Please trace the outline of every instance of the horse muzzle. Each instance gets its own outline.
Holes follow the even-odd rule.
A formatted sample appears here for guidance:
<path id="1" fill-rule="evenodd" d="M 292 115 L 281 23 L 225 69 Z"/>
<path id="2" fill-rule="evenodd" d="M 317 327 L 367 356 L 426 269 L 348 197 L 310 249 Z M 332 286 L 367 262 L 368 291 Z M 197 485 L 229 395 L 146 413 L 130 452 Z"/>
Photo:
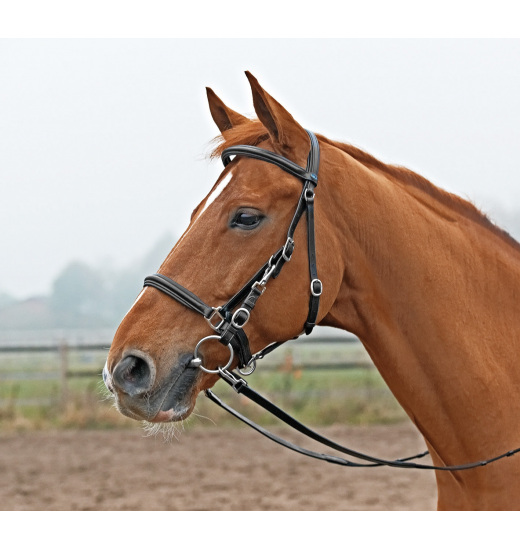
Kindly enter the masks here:
<path id="1" fill-rule="evenodd" d="M 107 363 L 103 370 L 103 379 L 107 388 L 114 396 L 118 410 L 124 415 L 134 419 L 155 422 L 177 421 L 186 418 L 192 411 L 195 400 L 193 396 L 197 378 L 200 371 L 190 366 L 193 355 L 185 354 L 179 358 L 178 362 L 161 380 L 157 382 L 157 369 L 151 360 L 141 354 L 129 354 L 119 361 L 110 373 Z"/>

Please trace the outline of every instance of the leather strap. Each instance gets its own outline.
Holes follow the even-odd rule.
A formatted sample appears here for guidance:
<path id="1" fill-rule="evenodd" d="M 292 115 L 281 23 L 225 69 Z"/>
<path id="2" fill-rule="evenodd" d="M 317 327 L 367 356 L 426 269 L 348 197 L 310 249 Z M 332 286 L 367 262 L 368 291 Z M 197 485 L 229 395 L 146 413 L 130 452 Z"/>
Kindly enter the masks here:
<path id="1" fill-rule="evenodd" d="M 320 302 L 320 298 L 323 288 L 322 282 L 318 279 L 316 253 L 315 236 L 314 208 L 315 184 L 308 182 L 305 194 L 307 222 L 308 248 L 308 259 L 310 279 L 310 289 L 309 310 L 307 319 L 304 326 L 304 330 L 307 335 L 311 333 L 316 323 Z M 313 145 L 308 158 L 307 170 L 317 173 L 320 160 L 319 145 Z M 309 134 L 312 143 L 318 140 L 314 134 Z"/>
<path id="2" fill-rule="evenodd" d="M 349 467 L 368 467 L 385 466 L 404 469 L 414 469 L 444 471 L 454 471 L 467 470 L 485 466 L 500 459 L 512 456 L 520 451 L 520 447 L 489 459 L 460 465 L 448 466 L 436 466 L 412 462 L 429 454 L 428 451 L 412 456 L 395 460 L 386 460 L 353 450 L 329 439 L 304 425 L 251 388 L 243 379 L 233 373 L 230 377 L 221 377 L 234 388 L 236 392 L 246 396 L 258 405 L 300 433 L 330 448 L 359 460 L 363 460 L 369 463 L 357 463 L 338 457 L 314 452 L 289 442 L 273 434 L 264 428 L 258 425 L 223 402 L 210 390 L 205 390 L 206 396 L 212 401 L 237 418 L 263 435 L 285 447 L 297 452 L 313 458 Z"/>
<path id="3" fill-rule="evenodd" d="M 213 308 L 208 305 L 190 291 L 175 281 L 161 274 L 156 274 L 145 277 L 144 286 L 151 286 L 161 291 L 185 306 L 199 313 L 208 319 L 213 312 Z"/>
<path id="4" fill-rule="evenodd" d="M 246 298 L 254 284 L 262 279 L 265 272 L 268 268 L 271 260 L 267 261 L 255 274 L 235 295 L 231 297 L 229 301 L 221 307 L 221 314 L 223 315 L 227 312 L 231 312 Z"/>
<path id="5" fill-rule="evenodd" d="M 275 165 L 294 176 L 305 181 L 310 180 L 317 180 L 317 174 L 304 169 L 301 166 L 282 156 L 259 147 L 244 145 L 237 145 L 225 149 L 221 157 L 225 167 L 231 162 L 233 157 L 237 155 L 242 156 L 246 156 L 258 160 L 262 160 Z"/>
<path id="6" fill-rule="evenodd" d="M 322 284 L 318 277 L 316 261 L 315 236 L 314 230 L 312 232 L 309 226 L 314 227 L 314 204 L 313 206 L 314 197 L 312 200 L 307 202 L 308 239 L 309 272 L 310 276 L 310 287 L 309 310 L 307 319 L 304 326 L 305 334 L 310 334 L 315 326 L 318 314 L 320 302 L 320 298 L 322 291 Z"/>

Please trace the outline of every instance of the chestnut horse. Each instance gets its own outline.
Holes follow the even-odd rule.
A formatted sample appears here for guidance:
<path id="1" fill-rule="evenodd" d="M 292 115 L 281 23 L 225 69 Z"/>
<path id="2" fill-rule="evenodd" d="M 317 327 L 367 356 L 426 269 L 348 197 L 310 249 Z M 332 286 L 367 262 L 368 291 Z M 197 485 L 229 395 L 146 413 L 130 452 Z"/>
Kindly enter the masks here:
<path id="1" fill-rule="evenodd" d="M 517 356 L 520 346 L 520 245 L 469 203 L 438 188 L 420 176 L 404 168 L 384 164 L 359 149 L 318 135 L 321 160 L 315 205 L 316 262 L 323 286 L 317 319 L 318 324 L 345 329 L 359 337 L 388 386 L 425 439 L 435 466 L 467 463 L 497 455 L 520 445 L 520 370 Z M 189 226 L 159 269 L 159 273 L 175 280 L 211 305 L 226 303 L 283 243 L 302 189 L 301 181 L 271 163 L 238 156 L 228 164 L 206 198 L 194 210 Z M 179 421 L 191 415 L 198 393 L 216 384 L 219 374 L 187 367 L 198 342 L 213 331 L 201 316 L 154 288 L 145 287 L 117 329 L 103 374 L 122 414 L 154 422 Z M 281 155 L 304 167 L 310 148 L 308 132 L 247 72 L 258 120 L 250 120 L 229 108 L 208 88 L 210 112 L 222 135 L 214 155 L 233 145 L 252 145 Z M 245 329 L 253 352 L 273 342 L 289 340 L 301 333 L 309 308 L 309 279 L 306 226 L 299 223 L 294 235 L 295 251 L 278 278 L 270 281 Z M 520 457 L 514 456 L 474 470 L 456 472 L 436 471 L 439 509 L 520 509 Z M 229 360 L 228 348 L 211 339 L 200 353 L 207 371 L 214 371 Z"/>

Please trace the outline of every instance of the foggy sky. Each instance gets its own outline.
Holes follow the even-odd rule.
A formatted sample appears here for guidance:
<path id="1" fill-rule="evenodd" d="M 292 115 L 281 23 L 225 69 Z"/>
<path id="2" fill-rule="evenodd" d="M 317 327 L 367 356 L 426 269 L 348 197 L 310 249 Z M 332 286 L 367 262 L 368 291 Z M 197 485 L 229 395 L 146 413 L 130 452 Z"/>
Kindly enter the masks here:
<path id="1" fill-rule="evenodd" d="M 97 39 L 29 39 L 23 40 L 4 39 L 0 41 L 0 290 L 21 297 L 48 292 L 53 278 L 74 258 L 97 266 L 124 265 L 145 254 L 166 231 L 179 236 L 187 225 L 191 211 L 211 187 L 222 167 L 203 158 L 217 132 L 207 109 L 205 86 L 210 86 L 231 107 L 247 115 L 253 113 L 250 90 L 243 70 L 247 70 L 307 128 L 361 147 L 386 162 L 408 166 L 441 187 L 470 199 L 519 239 L 520 181 L 518 170 L 520 135 L 520 40 L 250 39 Z"/>

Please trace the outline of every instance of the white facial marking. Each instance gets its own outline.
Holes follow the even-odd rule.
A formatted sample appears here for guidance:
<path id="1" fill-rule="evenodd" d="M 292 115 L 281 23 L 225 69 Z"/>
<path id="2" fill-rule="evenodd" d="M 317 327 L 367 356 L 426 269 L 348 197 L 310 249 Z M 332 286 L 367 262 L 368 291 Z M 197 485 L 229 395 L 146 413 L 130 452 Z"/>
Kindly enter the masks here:
<path id="1" fill-rule="evenodd" d="M 232 170 L 227 175 L 217 186 L 210 194 L 207 199 L 205 203 L 203 208 L 198 216 L 177 242 L 171 251 L 168 257 L 172 254 L 175 250 L 188 234 L 193 227 L 196 222 L 200 217 L 206 210 L 218 197 L 229 183 L 232 177 Z"/>
<path id="2" fill-rule="evenodd" d="M 218 197 L 229 183 L 232 177 L 232 170 L 226 176 L 209 195 L 199 216 L 200 217 L 204 212 Z"/>
<path id="3" fill-rule="evenodd" d="M 137 303 L 141 298 L 148 287 L 144 287 L 139 294 L 133 304 L 127 312 L 124 317 L 126 317 Z"/>
<path id="4" fill-rule="evenodd" d="M 139 294 L 134 302 L 134 303 L 131 307 L 133 308 L 141 298 L 146 290 L 147 288 L 148 287 L 144 287 Z"/>

